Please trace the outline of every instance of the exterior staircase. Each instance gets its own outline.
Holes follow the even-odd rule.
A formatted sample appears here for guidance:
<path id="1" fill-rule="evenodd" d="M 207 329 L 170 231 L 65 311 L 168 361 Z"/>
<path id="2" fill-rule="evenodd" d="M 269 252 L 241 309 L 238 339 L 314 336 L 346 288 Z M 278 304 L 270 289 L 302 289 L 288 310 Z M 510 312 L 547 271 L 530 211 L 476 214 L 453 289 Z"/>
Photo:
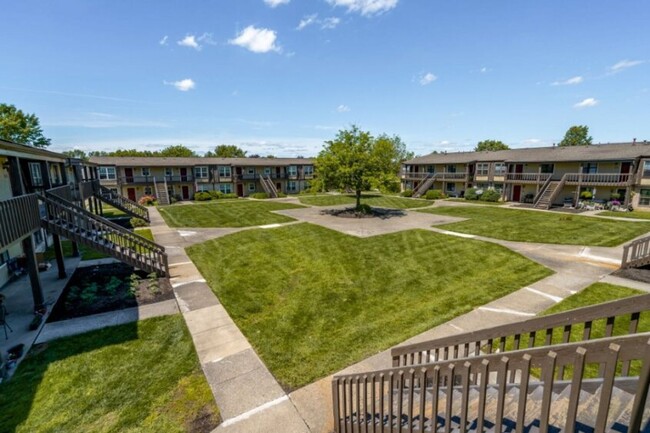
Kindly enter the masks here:
<path id="1" fill-rule="evenodd" d="M 650 332 L 636 333 L 640 317 L 650 314 L 650 295 L 643 295 L 484 330 L 393 348 L 393 369 L 334 376 L 332 384 L 335 432 L 446 432 L 532 433 L 543 432 L 636 432 L 650 433 L 650 402 L 648 398 L 650 383 Z M 615 323 L 622 323 L 628 334 L 614 336 Z"/>
<path id="2" fill-rule="evenodd" d="M 430 189 L 433 184 L 435 180 L 435 174 L 431 173 L 428 174 L 428 175 L 416 189 L 413 193 L 412 197 L 417 198 L 421 197 L 424 194 Z"/>
<path id="3" fill-rule="evenodd" d="M 625 269 L 628 268 L 637 268 L 650 265 L 650 236 L 646 236 L 646 237 L 632 241 L 624 246 L 623 258 L 622 259 L 621 268 Z"/>
<path id="4" fill-rule="evenodd" d="M 155 195 L 159 205 L 169 205 L 171 204 L 168 191 L 166 180 L 163 182 L 156 182 L 156 180 L 154 177 L 154 185 Z"/>
<path id="5" fill-rule="evenodd" d="M 561 180 L 555 181 L 550 178 L 545 182 L 540 191 L 534 200 L 534 208 L 541 209 L 550 209 L 555 199 L 564 186 L 565 182 L 566 175 L 564 175 Z"/>
<path id="6" fill-rule="evenodd" d="M 107 254 L 127 264 L 143 270 L 148 273 L 155 273 L 163 277 L 169 277 L 168 260 L 167 255 L 163 247 L 118 225 L 113 223 L 55 195 L 47 194 L 38 198 L 44 204 L 45 212 L 41 214 L 41 226 L 51 233 L 59 235 L 78 243 L 83 244 L 103 253 Z"/>
<path id="7" fill-rule="evenodd" d="M 103 186 L 99 186 L 99 190 L 95 191 L 94 196 L 106 203 L 130 215 L 144 220 L 150 223 L 149 213 L 147 208 L 129 199 L 118 194 Z"/>
<path id="8" fill-rule="evenodd" d="M 278 193 L 277 189 L 269 175 L 261 175 L 260 177 L 260 181 L 262 186 L 264 190 L 270 198 L 276 198 L 278 197 Z"/>

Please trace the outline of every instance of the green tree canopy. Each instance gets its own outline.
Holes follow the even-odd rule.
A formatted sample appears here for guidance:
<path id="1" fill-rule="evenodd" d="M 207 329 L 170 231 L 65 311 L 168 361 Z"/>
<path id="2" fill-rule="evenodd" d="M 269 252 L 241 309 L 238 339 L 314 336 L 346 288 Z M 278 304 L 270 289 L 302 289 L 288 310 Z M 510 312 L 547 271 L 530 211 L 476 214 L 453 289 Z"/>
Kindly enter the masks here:
<path id="1" fill-rule="evenodd" d="M 378 189 L 383 192 L 398 192 L 400 187 L 400 181 L 399 174 L 402 162 L 414 157 L 413 152 L 408 152 L 405 144 L 399 136 L 395 135 L 391 137 L 385 134 L 381 134 L 374 141 L 373 153 L 376 159 L 378 166 L 378 170 L 377 174 L 371 181 L 372 187 Z"/>
<path id="2" fill-rule="evenodd" d="M 483 140 L 478 143 L 474 150 L 477 151 L 489 151 L 508 150 L 510 149 L 508 145 L 499 140 Z"/>
<path id="3" fill-rule="evenodd" d="M 78 158 L 82 160 L 87 160 L 89 156 L 86 152 L 80 149 L 74 149 L 70 150 L 61 152 L 63 154 L 71 158 Z"/>
<path id="4" fill-rule="evenodd" d="M 39 119 L 33 114 L 27 114 L 12 105 L 2 103 L 0 106 L 0 138 L 17 143 L 42 148 L 51 145 L 51 140 L 45 137 L 39 123 Z"/>
<path id="5" fill-rule="evenodd" d="M 157 156 L 166 157 L 194 157 L 198 156 L 194 151 L 183 145 L 179 144 L 180 145 L 172 145 L 165 148 L 159 151 Z"/>
<path id="6" fill-rule="evenodd" d="M 246 157 L 246 152 L 240 148 L 234 145 L 227 145 L 224 144 L 216 146 L 215 151 L 209 151 L 204 155 L 207 157 L 235 158 L 242 158 Z"/>
<path id="7" fill-rule="evenodd" d="M 562 147 L 569 146 L 583 146 L 592 144 L 592 138 L 589 134 L 589 130 L 588 126 L 584 125 L 574 125 L 569 128 L 565 134 L 564 138 L 558 145 Z"/>

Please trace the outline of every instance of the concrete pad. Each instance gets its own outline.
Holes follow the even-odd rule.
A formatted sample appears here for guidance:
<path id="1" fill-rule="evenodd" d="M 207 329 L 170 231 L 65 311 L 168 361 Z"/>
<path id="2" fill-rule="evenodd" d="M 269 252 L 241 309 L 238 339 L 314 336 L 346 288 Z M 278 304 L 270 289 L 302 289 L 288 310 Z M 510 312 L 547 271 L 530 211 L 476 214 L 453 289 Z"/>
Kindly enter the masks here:
<path id="1" fill-rule="evenodd" d="M 211 329 L 215 329 L 221 326 L 232 324 L 233 322 L 221 304 L 195 310 L 184 313 L 184 317 L 190 333 L 194 334 Z"/>
<path id="2" fill-rule="evenodd" d="M 606 275 L 600 282 L 618 285 L 648 292 L 650 292 L 650 284 L 644 282 L 632 280 L 626 278 L 616 277 L 618 276 Z"/>
<path id="3" fill-rule="evenodd" d="M 181 311 L 185 312 L 199 309 L 219 304 L 219 301 L 213 293 L 205 283 L 196 282 L 198 283 L 191 283 L 173 288 Z"/>
<path id="4" fill-rule="evenodd" d="M 332 393 L 331 382 L 333 376 L 329 376 L 318 381 L 293 392 L 289 396 L 294 405 L 303 418 L 311 433 L 329 433 L 334 430 Z"/>
<path id="5" fill-rule="evenodd" d="M 207 348 L 203 350 L 196 349 L 201 364 L 220 361 L 225 358 L 251 348 L 250 343 L 245 339 L 234 339 L 234 340 L 225 342 L 216 346 Z"/>
<path id="6" fill-rule="evenodd" d="M 309 433 L 309 429 L 298 413 L 290 400 L 286 399 L 277 404 L 245 417 L 231 424 L 227 420 L 212 432 L 215 433 Z"/>
<path id="7" fill-rule="evenodd" d="M 253 370 L 265 367 L 256 354 L 251 348 L 225 358 L 221 360 L 204 364 L 203 369 L 209 383 L 217 385 L 223 382 L 228 381 L 248 373 Z"/>
<path id="8" fill-rule="evenodd" d="M 254 409 L 259 406 L 279 398 L 285 396 L 285 393 L 265 367 L 261 367 L 254 370 L 250 371 L 245 375 L 236 377 L 228 381 L 222 382 L 217 385 L 211 384 L 215 398 L 224 421 Z"/>
<path id="9" fill-rule="evenodd" d="M 220 346 L 226 343 L 234 341 L 239 339 L 246 340 L 244 336 L 234 323 L 232 323 L 227 325 L 197 333 L 192 334 L 195 346 L 197 351 L 200 351 Z"/>

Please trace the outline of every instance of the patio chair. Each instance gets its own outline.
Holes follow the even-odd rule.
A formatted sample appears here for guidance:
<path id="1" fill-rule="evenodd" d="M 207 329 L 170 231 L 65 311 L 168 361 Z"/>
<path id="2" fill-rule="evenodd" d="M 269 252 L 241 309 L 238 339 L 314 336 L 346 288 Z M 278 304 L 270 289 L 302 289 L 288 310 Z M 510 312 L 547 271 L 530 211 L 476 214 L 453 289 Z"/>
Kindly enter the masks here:
<path id="1" fill-rule="evenodd" d="M 5 335 L 5 338 L 7 341 L 8 337 L 7 328 L 11 332 L 13 332 L 13 330 L 7 322 L 6 319 L 7 311 L 5 306 L 1 299 L 0 301 L 0 323 L 3 327 Z"/>

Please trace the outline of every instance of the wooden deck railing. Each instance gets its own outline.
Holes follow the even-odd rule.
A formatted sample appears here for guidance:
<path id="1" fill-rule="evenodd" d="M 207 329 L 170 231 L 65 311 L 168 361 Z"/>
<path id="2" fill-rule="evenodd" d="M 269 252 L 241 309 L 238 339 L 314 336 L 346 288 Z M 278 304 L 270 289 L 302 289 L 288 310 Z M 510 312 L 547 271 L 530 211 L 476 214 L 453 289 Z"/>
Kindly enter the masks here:
<path id="1" fill-rule="evenodd" d="M 566 183 L 571 184 L 588 184 L 595 185 L 599 184 L 618 185 L 627 185 L 627 184 L 631 178 L 631 174 L 621 173 L 566 173 Z"/>
<path id="2" fill-rule="evenodd" d="M 549 179 L 553 175 L 548 173 L 506 173 L 506 181 L 521 182 L 533 182 L 540 183 L 544 182 Z"/>
<path id="3" fill-rule="evenodd" d="M 414 344 L 396 347 L 391 352 L 394 367 L 417 365 L 435 361 L 456 359 L 484 353 L 490 354 L 498 350 L 501 353 L 511 350 L 520 350 L 523 340 L 527 339 L 527 346 L 532 347 L 542 342 L 546 346 L 570 342 L 572 331 L 579 327 L 582 332 L 582 341 L 601 337 L 592 335 L 593 323 L 598 320 L 605 321 L 605 333 L 602 337 L 612 337 L 614 330 L 614 324 L 620 320 L 629 320 L 630 324 L 628 330 L 629 334 L 636 333 L 639 319 L 641 313 L 650 310 L 650 294 L 647 294 L 545 316 L 537 317 L 524 321 L 466 333 Z"/>
<path id="4" fill-rule="evenodd" d="M 630 243 L 624 246 L 621 268 L 625 269 L 632 267 L 638 267 L 650 264 L 650 236 L 630 242 Z"/>
<path id="5" fill-rule="evenodd" d="M 0 201 L 0 250 L 25 237 L 36 231 L 41 227 L 41 223 L 38 198 L 37 194 L 29 194 L 6 200 Z"/>
<path id="6" fill-rule="evenodd" d="M 335 432 L 423 432 L 450 431 L 502 432 L 505 426 L 510 431 L 524 432 L 532 425 L 537 425 L 540 432 L 560 431 L 576 432 L 577 415 L 596 432 L 603 432 L 610 429 L 621 409 L 619 404 L 612 404 L 612 397 L 619 383 L 628 383 L 634 397 L 625 431 L 636 432 L 640 430 L 650 382 L 650 333 L 565 344 L 551 348 L 545 347 L 426 364 L 415 367 L 405 367 L 333 377 L 332 388 Z M 582 395 L 590 380 L 585 372 L 590 365 L 596 365 L 601 373 L 596 383 L 598 391 L 588 403 Z M 640 368 L 630 376 L 616 367 L 621 363 L 629 364 L 633 362 Z M 588 419 L 584 421 L 585 406 L 591 403 Z M 558 367 L 569 374 L 556 377 Z M 508 378 L 515 378 L 514 384 Z"/>
<path id="7" fill-rule="evenodd" d="M 46 191 L 46 194 L 53 195 L 63 199 L 72 203 L 74 200 L 72 188 L 68 185 L 63 185 L 63 186 L 52 188 Z"/>
<path id="8" fill-rule="evenodd" d="M 93 195 L 99 188 L 99 180 L 89 180 L 87 181 L 83 181 L 79 183 L 79 192 L 83 200 L 87 199 Z"/>
<path id="9" fill-rule="evenodd" d="M 140 218 L 148 222 L 150 221 L 148 209 L 140 204 L 112 191 L 104 186 L 98 185 L 98 188 L 95 193 L 95 196 L 108 204 L 113 206 L 135 217 Z"/>

